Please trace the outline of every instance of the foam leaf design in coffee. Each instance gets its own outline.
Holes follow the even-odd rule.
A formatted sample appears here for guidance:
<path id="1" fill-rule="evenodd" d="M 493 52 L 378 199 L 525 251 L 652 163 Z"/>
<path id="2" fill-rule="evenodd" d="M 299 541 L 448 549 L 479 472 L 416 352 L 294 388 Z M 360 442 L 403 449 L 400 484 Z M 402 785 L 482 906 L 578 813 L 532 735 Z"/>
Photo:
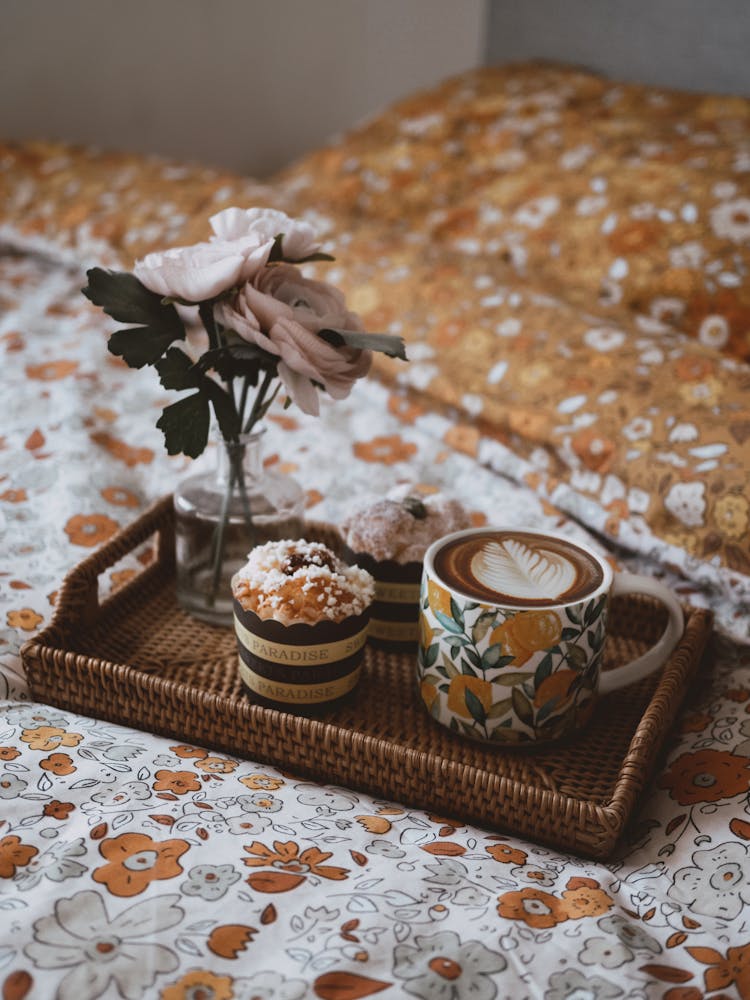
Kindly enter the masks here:
<path id="1" fill-rule="evenodd" d="M 576 566 L 561 553 L 551 551 L 542 547 L 532 547 L 517 539 L 508 538 L 501 541 L 489 540 L 471 559 L 471 572 L 480 583 L 491 590 L 521 599 L 553 600 L 564 594 L 575 584 L 577 576 Z"/>

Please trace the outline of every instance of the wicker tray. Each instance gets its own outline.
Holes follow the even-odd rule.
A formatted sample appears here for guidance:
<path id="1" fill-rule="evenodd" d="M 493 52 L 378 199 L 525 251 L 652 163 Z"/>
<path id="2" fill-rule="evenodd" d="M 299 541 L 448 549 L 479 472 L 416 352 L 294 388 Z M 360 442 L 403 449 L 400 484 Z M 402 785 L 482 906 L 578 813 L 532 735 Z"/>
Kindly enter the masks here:
<path id="1" fill-rule="evenodd" d="M 575 742 L 532 750 L 507 750 L 468 742 L 435 723 L 424 710 L 412 684 L 402 678 L 413 671 L 413 656 L 367 649 L 362 679 L 351 702 L 314 720 L 251 704 L 240 688 L 234 632 L 199 623 L 180 611 L 174 601 L 173 519 L 171 501 L 167 496 L 66 576 L 51 625 L 23 647 L 22 654 L 34 698 L 59 707 L 276 765 L 305 777 L 331 782 L 534 839 L 590 857 L 610 855 L 654 766 L 657 755 L 698 665 L 712 624 L 708 612 L 687 609 L 684 636 L 661 674 L 602 700 L 591 725 Z M 646 598 L 626 598 L 613 602 L 604 665 L 610 669 L 642 652 L 663 628 L 663 609 Z M 101 605 L 98 596 L 99 576 L 156 532 L 157 542 L 154 562 Z M 309 525 L 308 535 L 339 546 L 338 533 L 324 525 Z"/>

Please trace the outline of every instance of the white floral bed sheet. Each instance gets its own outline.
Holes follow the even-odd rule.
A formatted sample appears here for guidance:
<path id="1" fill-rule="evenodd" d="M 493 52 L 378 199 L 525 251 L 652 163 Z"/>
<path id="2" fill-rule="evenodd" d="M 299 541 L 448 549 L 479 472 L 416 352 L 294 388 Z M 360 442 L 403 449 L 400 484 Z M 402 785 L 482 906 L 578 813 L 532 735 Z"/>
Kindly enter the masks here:
<path id="1" fill-rule="evenodd" d="M 417 997 L 436 1000 L 665 998 L 750 997 L 750 673 L 747 649 L 718 636 L 712 646 L 713 671 L 686 711 L 619 855 L 607 864 L 584 861 L 529 842 L 349 791 L 301 781 L 248 761 L 29 702 L 19 646 L 50 619 L 60 579 L 70 567 L 173 486 L 184 462 L 166 457 L 155 421 L 164 396 L 149 374 L 128 372 L 106 352 L 107 322 L 80 297 L 82 273 L 49 259 L 8 250 L 0 258 L 3 427 L 0 439 L 1 612 L 0 655 L 0 994 L 4 1000 L 162 997 L 167 1000 Z M 487 518 L 581 531 L 529 490 L 487 470 L 445 443 L 446 417 L 413 413 L 407 402 L 374 382 L 358 385 L 348 401 L 324 406 L 320 421 L 278 410 L 268 422 L 267 461 L 283 463 L 305 486 L 311 516 L 337 521 L 353 498 L 405 479 L 448 487 L 471 507 L 476 524 Z M 114 588 L 136 571 L 126 566 L 112 572 Z"/>

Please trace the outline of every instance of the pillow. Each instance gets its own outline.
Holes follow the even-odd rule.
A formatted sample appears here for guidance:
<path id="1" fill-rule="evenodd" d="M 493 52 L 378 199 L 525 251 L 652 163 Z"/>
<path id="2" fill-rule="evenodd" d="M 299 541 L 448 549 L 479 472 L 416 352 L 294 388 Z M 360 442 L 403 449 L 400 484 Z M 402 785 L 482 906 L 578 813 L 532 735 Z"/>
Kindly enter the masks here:
<path id="1" fill-rule="evenodd" d="M 436 250 L 404 264 L 402 245 L 394 244 L 392 257 L 382 239 L 368 253 L 364 244 L 352 243 L 337 276 L 351 306 L 360 311 L 367 328 L 396 330 L 406 336 L 410 364 L 377 357 L 375 366 L 380 378 L 410 393 L 423 427 L 433 425 L 453 447 L 460 447 L 508 476 L 523 478 L 547 499 L 614 542 L 677 567 L 686 577 L 743 602 L 750 601 L 750 504 L 746 496 L 750 457 L 750 368 L 674 330 L 649 333 L 580 309 L 515 276 L 509 268 Z M 451 414 L 459 429 L 434 419 L 435 412 Z"/>
<path id="2" fill-rule="evenodd" d="M 469 73 L 399 104 L 329 148 L 316 152 L 279 178 L 281 188 L 299 204 L 312 204 L 346 225 L 375 221 L 414 245 L 441 246 L 472 256 L 503 260 L 573 304 L 618 318 L 636 315 L 636 328 L 648 336 L 670 326 L 741 359 L 750 358 L 750 191 L 750 100 L 674 92 L 636 85 L 616 84 L 574 69 L 527 64 Z"/>
<path id="3" fill-rule="evenodd" d="M 209 233 L 208 216 L 230 204 L 273 204 L 273 194 L 267 187 L 252 180 L 198 166 L 171 162 L 159 158 L 67 146 L 61 143 L 29 142 L 0 144 L 0 240 L 16 247 L 46 252 L 79 265 L 95 264 L 130 268 L 134 259 L 152 250 L 204 240 Z"/>

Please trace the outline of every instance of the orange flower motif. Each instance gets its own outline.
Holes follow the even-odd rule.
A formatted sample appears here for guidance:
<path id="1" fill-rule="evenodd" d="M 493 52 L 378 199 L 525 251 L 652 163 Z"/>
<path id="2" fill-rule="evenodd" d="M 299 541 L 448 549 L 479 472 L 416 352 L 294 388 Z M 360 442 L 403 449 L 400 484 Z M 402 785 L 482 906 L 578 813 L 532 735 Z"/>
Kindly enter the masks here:
<path id="1" fill-rule="evenodd" d="M 690 947 L 686 949 L 693 958 L 702 963 L 711 966 L 704 974 L 705 987 L 708 992 L 724 989 L 734 984 L 740 997 L 744 999 L 750 997 L 750 943 L 728 949 L 725 958 L 719 951 L 705 947 Z"/>
<path id="2" fill-rule="evenodd" d="M 688 713 L 683 717 L 679 728 L 681 733 L 688 733 L 692 732 L 696 733 L 701 732 L 713 721 L 712 717 L 708 714 L 692 713 Z"/>
<path id="3" fill-rule="evenodd" d="M 191 847 L 187 841 L 177 839 L 159 842 L 144 834 L 136 833 L 127 833 L 102 840 L 99 846 L 100 853 L 108 863 L 95 870 L 92 875 L 94 881 L 105 885 L 111 894 L 122 897 L 129 897 L 142 893 L 152 881 L 174 878 L 182 873 L 183 869 L 178 859 Z"/>
<path id="4" fill-rule="evenodd" d="M 608 237 L 609 246 L 616 255 L 639 254 L 655 241 L 663 228 L 661 224 L 650 220 L 631 220 L 619 225 Z"/>
<path id="5" fill-rule="evenodd" d="M 271 872 L 253 873 L 248 878 L 248 883 L 258 891 L 275 893 L 287 891 L 304 882 L 307 876 L 312 875 L 333 880 L 344 880 L 348 874 L 348 869 L 322 864 L 332 856 L 331 852 L 326 853 L 313 846 L 301 852 L 299 845 L 293 841 L 284 842 L 274 841 L 272 850 L 257 840 L 243 849 L 252 857 L 243 860 L 246 866 L 273 868 Z"/>
<path id="6" fill-rule="evenodd" d="M 574 452 L 588 469 L 599 473 L 606 474 L 612 466 L 616 452 L 616 446 L 615 442 L 596 431 L 595 426 L 579 430 L 572 439 L 571 445 Z"/>
<path id="7" fill-rule="evenodd" d="M 196 758 L 201 759 L 207 757 L 208 753 L 205 749 L 195 747 L 188 745 L 177 745 L 169 748 L 175 755 L 181 758 Z"/>
<path id="8" fill-rule="evenodd" d="M 66 753 L 58 752 L 60 753 L 54 753 L 45 758 L 40 761 L 40 766 L 43 770 L 50 771 L 59 776 L 70 774 L 78 769 L 72 762 L 72 758 Z"/>
<path id="9" fill-rule="evenodd" d="M 163 769 L 156 772 L 155 776 L 156 780 L 153 787 L 155 791 L 167 791 L 172 792 L 178 795 L 183 795 L 190 791 L 196 791 L 200 789 L 201 785 L 198 779 L 192 772 L 184 771 L 174 771 Z"/>
<path id="10" fill-rule="evenodd" d="M 274 791 L 281 787 L 285 784 L 284 780 L 276 776 L 258 773 L 239 778 L 239 781 L 249 789 L 256 790 Z"/>
<path id="11" fill-rule="evenodd" d="M 703 354 L 696 354 L 686 353 L 676 360 L 674 366 L 675 373 L 680 381 L 690 382 L 703 380 L 714 371 L 714 362 Z"/>
<path id="12" fill-rule="evenodd" d="M 0 878 L 10 879 L 15 875 L 16 868 L 27 865 L 38 852 L 37 848 L 22 844 L 19 837 L 14 835 L 9 835 L 0 839 Z"/>
<path id="13" fill-rule="evenodd" d="M 43 815 L 59 820 L 67 820 L 69 813 L 75 809 L 75 804 L 68 802 L 62 802 L 58 800 L 53 800 L 45 805 L 43 811 Z"/>
<path id="14" fill-rule="evenodd" d="M 668 789 L 672 798 L 682 805 L 690 805 L 702 802 L 713 802 L 747 792 L 750 782 L 750 759 L 724 751 L 706 749 L 696 752 L 683 754 L 674 761 L 659 781 L 659 787 Z"/>
<path id="15" fill-rule="evenodd" d="M 361 460 L 372 463 L 380 463 L 389 465 L 410 459 L 417 452 L 417 446 L 413 443 L 404 441 L 399 434 L 384 436 L 378 436 L 366 442 L 356 442 L 353 446 L 354 454 Z"/>
<path id="16" fill-rule="evenodd" d="M 34 631 L 43 620 L 43 617 L 30 608 L 24 608 L 19 610 L 9 611 L 6 616 L 7 624 L 11 627 L 21 629 L 25 631 Z"/>
<path id="17" fill-rule="evenodd" d="M 389 396 L 387 406 L 390 413 L 406 424 L 413 424 L 416 419 L 424 413 L 424 408 L 407 397 L 391 393 Z"/>
<path id="18" fill-rule="evenodd" d="M 233 772 L 238 766 L 237 762 L 222 758 L 209 756 L 196 761 L 195 766 L 199 769 L 208 773 L 217 774 L 225 774 Z"/>
<path id="19" fill-rule="evenodd" d="M 544 929 L 553 927 L 569 918 L 562 902 L 551 894 L 535 888 L 526 888 L 505 893 L 498 898 L 498 914 L 512 920 L 519 920 L 534 928 Z"/>
<path id="20" fill-rule="evenodd" d="M 570 919 L 578 919 L 590 916 L 598 916 L 607 912 L 613 905 L 613 900 L 608 894 L 598 887 L 584 886 L 565 890 L 562 894 L 562 906 L 564 911 Z"/>
<path id="21" fill-rule="evenodd" d="M 22 730 L 21 740 L 29 745 L 31 750 L 46 751 L 53 750 L 61 746 L 70 747 L 77 746 L 83 738 L 82 734 L 76 733 L 69 733 L 60 728 L 47 726 Z"/>
<path id="22" fill-rule="evenodd" d="M 485 848 L 488 854 L 500 863 L 520 865 L 525 864 L 528 856 L 526 852 L 518 848 L 514 848 L 505 843 L 499 843 Z"/>
<path id="23" fill-rule="evenodd" d="M 20 755 L 20 751 L 13 747 L 0 747 L 0 760 L 6 761 L 10 761 L 16 758 Z"/>
<path id="24" fill-rule="evenodd" d="M 0 494 L 0 500 L 11 503 L 18 503 L 26 501 L 28 499 L 26 489 L 21 489 L 17 490 L 9 489 Z"/>
<path id="25" fill-rule="evenodd" d="M 104 500 L 116 506 L 120 506 L 128 508 L 135 508 L 139 506 L 139 499 L 133 492 L 122 487 L 113 486 L 102 489 L 101 494 Z"/>
<path id="26" fill-rule="evenodd" d="M 71 517 L 67 522 L 64 529 L 69 538 L 71 544 L 87 547 L 95 547 L 107 540 L 120 529 L 118 523 L 106 515 L 100 514 L 82 515 L 78 514 Z"/>
<path id="27" fill-rule="evenodd" d="M 200 997 L 211 998 L 211 1000 L 231 1000 L 234 995 L 232 986 L 233 980 L 228 976 L 219 976 L 207 970 L 194 969 L 189 971 L 177 981 L 163 989 L 160 1000 L 196 1000 Z"/>
<path id="28" fill-rule="evenodd" d="M 74 373 L 78 366 L 77 362 L 66 360 L 57 360 L 35 365 L 27 365 L 25 369 L 26 374 L 29 379 L 44 381 L 55 381 L 66 377 Z"/>
<path id="29" fill-rule="evenodd" d="M 95 432 L 90 435 L 92 441 L 102 447 L 113 457 L 124 462 L 125 466 L 132 467 L 138 464 L 149 464 L 153 461 L 154 453 L 150 448 L 137 448 L 129 445 L 106 432 Z"/>
<path id="30" fill-rule="evenodd" d="M 114 592 L 120 589 L 137 575 L 137 571 L 132 568 L 128 568 L 118 571 L 114 571 L 110 574 L 110 578 L 113 592 Z"/>

